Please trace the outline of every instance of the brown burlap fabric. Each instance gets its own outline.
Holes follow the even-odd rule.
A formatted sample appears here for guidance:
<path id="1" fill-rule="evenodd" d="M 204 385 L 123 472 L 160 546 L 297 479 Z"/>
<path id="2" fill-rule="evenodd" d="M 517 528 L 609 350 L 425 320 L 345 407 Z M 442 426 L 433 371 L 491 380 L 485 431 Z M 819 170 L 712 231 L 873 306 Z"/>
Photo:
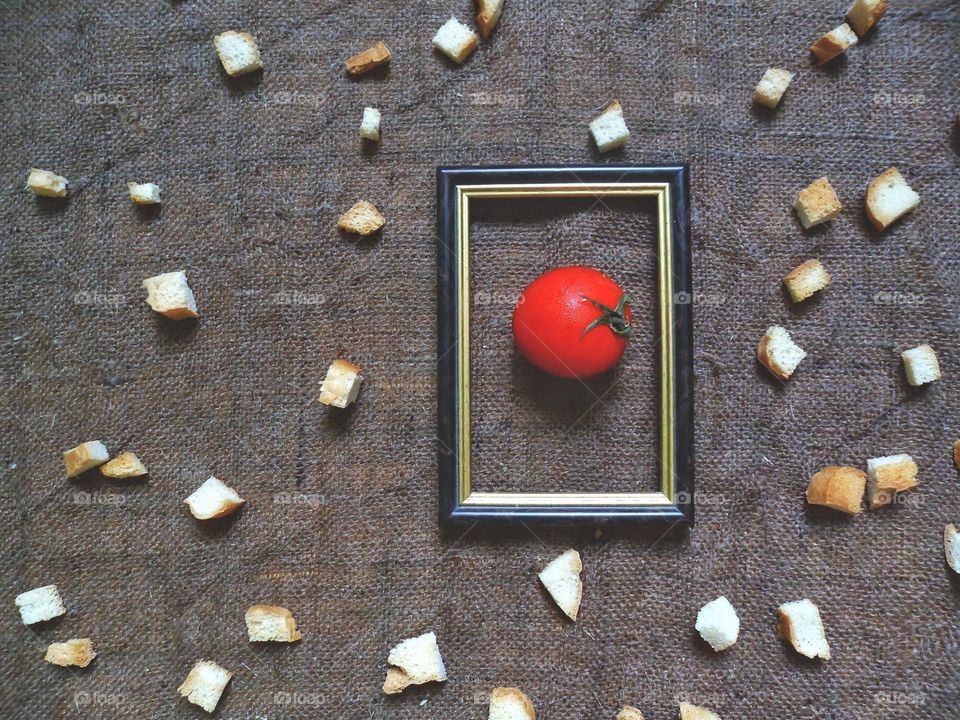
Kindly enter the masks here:
<path id="1" fill-rule="evenodd" d="M 428 40 L 452 13 L 468 21 L 469 3 L 194 1 L 71 3 L 9 0 L 2 5 L 2 276 L 4 399 L 1 715 L 8 718 L 201 717 L 175 690 L 197 658 L 212 658 L 236 673 L 216 713 L 221 718 L 485 718 L 485 694 L 496 685 L 518 685 L 530 695 L 541 718 L 609 718 L 627 701 L 655 720 L 674 717 L 678 698 L 709 705 L 725 718 L 955 718 L 959 709 L 960 587 L 942 561 L 941 528 L 960 519 L 960 479 L 950 461 L 950 442 L 960 436 L 957 335 L 958 143 L 950 124 L 959 109 L 960 8 L 954 0 L 895 2 L 876 34 L 829 70 L 808 67 L 807 44 L 841 21 L 846 2 L 508 2 L 499 29 L 461 69 L 433 54 Z M 659 534 L 528 528 L 441 533 L 436 524 L 435 167 L 440 164 L 581 163 L 689 163 L 692 171 L 697 393 L 698 523 L 689 533 Z M 652 217 L 648 207 L 535 203 L 486 209 L 475 224 L 475 302 L 476 468 L 484 489 L 627 489 L 652 486 L 656 462 L 653 340 L 642 333 L 616 372 L 589 389 L 563 391 L 515 360 L 507 332 L 511 298 L 540 270 L 574 260 L 601 265 L 638 296 L 639 326 L 652 328 Z M 849 519 L 804 507 L 803 491 L 812 470 L 897 452 L 911 452 L 921 468 L 921 486 L 898 506 Z M 429 629 L 437 631 L 449 682 L 386 699 L 379 691 L 390 646 Z M 65 481 L 59 453 L 93 437 L 139 454 L 152 471 L 147 482 Z M 895 163 L 923 197 L 918 212 L 881 236 L 871 232 L 859 206 L 868 180 Z M 800 659 L 774 635 L 775 606 L 805 596 L 820 604 L 834 656 L 827 664 Z M 538 568 L 568 546 L 583 553 L 585 592 L 580 622 L 567 623 L 535 581 Z M 143 302 L 143 277 L 185 268 L 202 310 L 198 324 L 156 318 Z M 810 355 L 787 386 L 773 381 L 755 364 L 754 344 L 768 324 L 784 323 Z M 248 644 L 242 614 L 255 601 L 290 607 L 305 637 L 297 646 L 265 647 Z M 229 27 L 255 33 L 267 68 L 260 78 L 230 82 L 219 67 L 210 38 Z M 711 653 L 692 629 L 698 607 L 723 593 L 741 612 L 741 641 L 722 656 Z M 239 489 L 248 505 L 233 519 L 201 526 L 181 503 L 211 473 Z M 795 191 L 826 173 L 846 206 L 830 226 L 803 233 L 789 207 Z M 354 409 L 336 412 L 313 400 L 330 359 L 342 355 L 362 364 L 367 382 Z M 796 309 L 787 303 L 778 281 L 792 266 L 817 255 L 835 278 L 826 293 Z M 614 95 L 622 101 L 632 136 L 625 151 L 597 157 L 586 124 Z M 50 582 L 61 587 L 69 613 L 46 627 L 24 627 L 12 602 L 17 593 Z M 336 233 L 336 217 L 361 197 L 375 202 L 390 221 L 380 237 L 359 242 Z M 937 348 L 945 379 L 924 390 L 906 386 L 898 353 L 923 341 Z M 753 113 L 749 94 L 770 64 L 799 71 L 779 112 Z M 57 668 L 42 661 L 46 643 L 91 636 L 101 656 L 85 671 Z M 343 73 L 343 59 L 379 37 L 395 52 L 389 71 L 354 82 Z M 21 188 L 31 165 L 64 173 L 73 187 L 67 204 L 39 202 Z M 162 212 L 138 212 L 124 195 L 128 180 L 159 182 L 164 192 Z M 366 103 L 384 111 L 383 143 L 362 149 L 356 131 Z"/>

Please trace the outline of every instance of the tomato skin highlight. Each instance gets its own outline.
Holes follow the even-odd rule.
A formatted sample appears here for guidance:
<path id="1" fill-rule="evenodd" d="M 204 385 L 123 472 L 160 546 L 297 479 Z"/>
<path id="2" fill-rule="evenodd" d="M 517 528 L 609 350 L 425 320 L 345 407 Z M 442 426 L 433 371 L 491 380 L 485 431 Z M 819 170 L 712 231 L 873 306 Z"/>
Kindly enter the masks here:
<path id="1" fill-rule="evenodd" d="M 600 324 L 585 332 L 590 324 L 605 314 L 586 298 L 614 309 L 625 294 L 615 282 L 599 270 L 583 266 L 567 266 L 548 271 L 530 283 L 520 296 L 513 313 L 512 324 L 514 339 L 519 351 L 529 362 L 548 373 L 564 378 L 586 378 L 609 370 L 620 360 L 626 348 L 627 337 L 617 334 L 608 324 Z M 633 316 L 628 304 L 622 313 L 628 324 Z"/>

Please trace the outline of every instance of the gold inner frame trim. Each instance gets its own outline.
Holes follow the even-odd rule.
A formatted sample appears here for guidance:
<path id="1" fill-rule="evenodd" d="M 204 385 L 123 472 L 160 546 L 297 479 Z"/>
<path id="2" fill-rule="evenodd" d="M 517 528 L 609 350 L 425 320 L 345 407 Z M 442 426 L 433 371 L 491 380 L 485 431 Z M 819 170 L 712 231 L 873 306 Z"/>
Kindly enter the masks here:
<path id="1" fill-rule="evenodd" d="M 672 222 L 670 204 L 670 188 L 668 183 L 557 183 L 539 184 L 457 185 L 457 240 L 458 264 L 457 293 L 459 310 L 457 332 L 457 360 L 459 381 L 457 391 L 459 433 L 458 484 L 460 504 L 468 506 L 533 507 L 581 506 L 588 507 L 617 506 L 669 506 L 676 502 L 674 434 L 674 371 Z M 645 493 L 519 493 L 473 492 L 471 484 L 471 423 L 470 284 L 469 202 L 470 198 L 577 197 L 655 197 L 657 202 L 658 314 L 660 337 L 660 421 L 661 455 L 660 491 Z"/>

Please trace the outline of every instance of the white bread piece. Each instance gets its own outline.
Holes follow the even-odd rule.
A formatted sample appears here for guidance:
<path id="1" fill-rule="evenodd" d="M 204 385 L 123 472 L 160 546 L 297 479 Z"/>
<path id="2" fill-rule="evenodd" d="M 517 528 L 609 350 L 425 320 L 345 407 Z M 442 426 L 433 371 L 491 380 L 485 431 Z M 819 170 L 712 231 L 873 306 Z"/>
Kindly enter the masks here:
<path id="1" fill-rule="evenodd" d="M 867 215 L 877 230 L 881 232 L 900 218 L 914 210 L 919 204 L 919 195 L 908 184 L 896 167 L 891 167 L 872 181 L 867 188 L 865 203 Z"/>
<path id="2" fill-rule="evenodd" d="M 148 474 L 148 470 L 134 453 L 129 452 L 125 452 L 112 460 L 100 466 L 100 471 L 104 476 L 112 478 L 122 479 L 138 477 Z"/>
<path id="3" fill-rule="evenodd" d="M 905 351 L 901 354 L 904 364 L 908 382 L 915 387 L 938 380 L 942 377 L 938 360 L 934 350 L 930 345 L 924 344 Z"/>
<path id="4" fill-rule="evenodd" d="M 826 177 L 821 177 L 806 188 L 800 191 L 795 198 L 794 206 L 803 227 L 807 229 L 831 220 L 838 216 L 842 208 L 839 198 Z"/>
<path id="5" fill-rule="evenodd" d="M 873 510 L 892 503 L 897 492 L 913 489 L 919 484 L 917 477 L 918 468 L 915 462 L 908 453 L 867 459 L 868 491 L 868 509 Z"/>
<path id="6" fill-rule="evenodd" d="M 601 114 L 590 123 L 590 130 L 599 152 L 603 153 L 615 148 L 623 146 L 629 138 L 630 133 L 624 121 L 622 107 L 618 100 L 614 99 L 606 107 Z"/>
<path id="7" fill-rule="evenodd" d="M 356 76 L 369 72 L 379 66 L 389 62 L 391 58 L 391 53 L 385 44 L 381 41 L 377 41 L 373 46 L 347 59 L 345 64 L 347 72 L 351 75 Z"/>
<path id="8" fill-rule="evenodd" d="M 154 183 L 146 183 L 140 184 L 133 182 L 127 182 L 128 190 L 132 202 L 138 205 L 149 205 L 161 203 L 160 190 L 159 186 Z"/>
<path id="9" fill-rule="evenodd" d="M 787 288 L 793 302 L 800 302 L 829 285 L 831 278 L 829 274 L 818 259 L 811 259 L 803 263 L 792 270 L 782 279 Z"/>
<path id="10" fill-rule="evenodd" d="M 789 641 L 797 652 L 809 658 L 820 658 L 828 661 L 831 656 L 819 610 L 815 604 L 806 598 L 798 601 L 787 602 L 779 607 L 777 611 L 779 617 L 778 632 L 779 636 Z"/>
<path id="11" fill-rule="evenodd" d="M 298 630 L 294 619 L 289 610 L 283 607 L 258 604 L 252 606 L 246 611 L 245 620 L 247 626 L 249 641 L 254 642 L 294 642 L 300 640 L 302 636 Z"/>
<path id="12" fill-rule="evenodd" d="M 477 35 L 468 27 L 458 21 L 455 17 L 451 17 L 437 32 L 432 40 L 432 45 L 458 64 L 462 64 L 477 47 L 479 40 Z"/>
<path id="13" fill-rule="evenodd" d="M 201 660 L 195 664 L 182 684 L 178 687 L 178 692 L 190 702 L 201 707 L 210 714 L 214 711 L 226 686 L 229 682 L 233 673 L 220 666 L 213 661 Z"/>
<path id="14" fill-rule="evenodd" d="M 87 667 L 96 656 L 91 640 L 86 638 L 72 639 L 65 642 L 50 644 L 45 655 L 45 660 L 55 665 L 66 667 L 67 666 Z"/>
<path id="15" fill-rule="evenodd" d="M 214 45 L 224 69 L 229 76 L 234 77 L 264 68 L 261 59 L 254 37 L 249 33 L 230 30 L 214 36 Z"/>
<path id="16" fill-rule="evenodd" d="M 39 587 L 16 596 L 15 603 L 20 612 L 23 623 L 27 625 L 47 621 L 65 614 L 66 610 L 56 585 L 52 584 L 47 586 Z"/>
<path id="17" fill-rule="evenodd" d="M 321 403 L 339 408 L 345 408 L 357 399 L 363 380 L 360 367 L 343 359 L 336 359 L 330 366 L 322 383 L 318 399 Z"/>
<path id="18" fill-rule="evenodd" d="M 360 129 L 360 133 L 361 137 L 371 141 L 378 142 L 380 139 L 381 113 L 378 109 L 370 107 L 365 107 L 363 113 Z"/>
<path id="19" fill-rule="evenodd" d="M 679 716 L 681 720 L 722 720 L 719 716 L 711 710 L 705 707 L 699 706 L 684 702 L 679 704 Z"/>
<path id="20" fill-rule="evenodd" d="M 201 520 L 216 519 L 224 517 L 234 512 L 246 502 L 231 488 L 227 486 L 215 477 L 211 476 L 184 501 L 189 507 L 190 511 L 194 517 Z"/>
<path id="21" fill-rule="evenodd" d="M 359 201 L 338 219 L 338 228 L 346 232 L 357 234 L 364 236 L 372 234 L 385 225 L 385 218 L 372 203 L 365 201 Z"/>
<path id="22" fill-rule="evenodd" d="M 501 15 L 506 0 L 476 0 L 477 10 L 476 23 L 484 40 L 488 40 Z"/>
<path id="23" fill-rule="evenodd" d="M 947 524 L 944 530 L 944 548 L 946 561 L 953 572 L 960 574 L 960 533 L 958 533 L 956 526 L 952 524 Z"/>
<path id="24" fill-rule="evenodd" d="M 857 468 L 846 466 L 827 466 L 813 475 L 810 480 L 806 492 L 806 499 L 810 504 L 823 506 L 850 514 L 856 514 L 860 513 L 867 479 L 867 474 Z"/>
<path id="25" fill-rule="evenodd" d="M 784 69 L 774 68 L 768 68 L 754 91 L 753 101 L 772 109 L 777 107 L 793 78 L 794 74 Z"/>
<path id="26" fill-rule="evenodd" d="M 47 197 L 63 198 L 67 196 L 68 179 L 49 171 L 35 168 L 32 168 L 28 176 L 27 182 L 27 186 L 35 195 Z"/>
<path id="27" fill-rule="evenodd" d="M 788 331 L 782 327 L 776 325 L 768 327 L 757 348 L 757 356 L 760 362 L 778 378 L 782 380 L 788 380 L 802 360 L 806 357 L 807 353 L 794 343 Z"/>
<path id="28" fill-rule="evenodd" d="M 143 281 L 143 287 L 147 290 L 148 296 L 146 301 L 153 311 L 176 320 L 198 317 L 196 301 L 192 290 L 188 284 L 185 271 L 175 271 L 148 278 Z"/>
<path id="29" fill-rule="evenodd" d="M 848 24 L 844 23 L 818 39 L 811 47 L 811 51 L 817 60 L 817 64 L 822 65 L 844 53 L 848 49 L 858 43 L 858 38 Z"/>
<path id="30" fill-rule="evenodd" d="M 527 695 L 517 688 L 513 687 L 495 687 L 490 694 L 488 720 L 535 720 L 536 714 L 533 705 Z"/>
<path id="31" fill-rule="evenodd" d="M 582 597 L 582 582 L 580 576 L 582 565 L 580 554 L 575 550 L 569 549 L 553 560 L 539 573 L 539 579 L 558 606 L 571 620 L 576 621 Z"/>
<path id="32" fill-rule="evenodd" d="M 67 478 L 74 477 L 94 467 L 101 465 L 109 460 L 109 454 L 103 443 L 98 440 L 85 442 L 65 452 L 63 457 Z"/>
<path id="33" fill-rule="evenodd" d="M 887 8 L 887 0 L 855 0 L 853 4 L 848 10 L 846 15 L 849 23 L 861 38 L 882 18 Z"/>
<path id="34" fill-rule="evenodd" d="M 628 705 L 624 705 L 618 713 L 615 720 L 644 720 L 642 713 L 638 708 Z"/>
<path id="35" fill-rule="evenodd" d="M 392 649 L 388 656 L 389 667 L 383 687 L 383 693 L 392 694 L 401 692 L 410 685 L 432 682 L 443 682 L 448 678 L 438 645 L 435 633 L 431 631 L 420 636 L 404 640 Z"/>
<path id="36" fill-rule="evenodd" d="M 712 648 L 716 652 L 724 650 L 734 645 L 739 637 L 740 621 L 734 608 L 725 596 L 720 596 L 702 607 L 698 613 L 695 628 L 701 636 Z"/>

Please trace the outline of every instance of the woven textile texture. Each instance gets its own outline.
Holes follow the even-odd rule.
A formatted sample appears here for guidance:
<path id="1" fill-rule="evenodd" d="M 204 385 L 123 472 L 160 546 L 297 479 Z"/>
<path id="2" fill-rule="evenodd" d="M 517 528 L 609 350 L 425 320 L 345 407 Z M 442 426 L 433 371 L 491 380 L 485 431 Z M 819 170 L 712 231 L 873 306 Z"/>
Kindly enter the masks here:
<path id="1" fill-rule="evenodd" d="M 530 696 L 541 719 L 610 718 L 627 702 L 653 720 L 675 718 L 680 699 L 708 706 L 724 718 L 953 719 L 960 710 L 960 584 L 943 563 L 943 525 L 960 520 L 960 477 L 949 456 L 959 432 L 960 143 L 953 121 L 960 108 L 960 5 L 954 0 L 894 0 L 876 32 L 825 70 L 809 65 L 808 44 L 842 22 L 846 1 L 508 0 L 497 30 L 461 68 L 433 52 L 429 38 L 452 14 L 473 25 L 470 2 L 167 0 L 144 2 L 1 1 L 0 287 L 3 355 L 0 715 L 9 718 L 201 718 L 175 691 L 197 659 L 213 659 L 235 673 L 215 716 L 230 719 L 344 718 L 484 719 L 490 688 L 517 685 Z M 697 524 L 686 533 L 475 527 L 445 534 L 436 522 L 436 165 L 617 163 L 690 164 L 695 283 Z M 656 426 L 652 210 L 642 204 L 529 202 L 486 206 L 474 222 L 475 464 L 482 489 L 634 489 L 654 484 Z M 596 263 L 637 296 L 639 336 L 616 371 L 585 389 L 558 387 L 515 358 L 508 333 L 512 299 L 540 271 L 570 261 Z M 804 506 L 806 480 L 818 468 L 901 452 L 916 458 L 922 484 L 892 507 L 850 518 Z M 432 628 L 437 633 L 450 680 L 387 698 L 380 691 L 391 646 Z M 91 438 L 138 454 L 151 471 L 145 481 L 65 480 L 60 453 Z M 807 596 L 820 606 L 834 657 L 828 662 L 806 661 L 775 636 L 775 607 Z M 871 230 L 861 206 L 867 182 L 894 164 L 923 198 L 917 211 L 881 235 Z M 578 623 L 567 622 L 535 580 L 539 568 L 569 546 L 583 553 L 585 594 Z M 185 269 L 201 310 L 198 323 L 160 319 L 144 304 L 143 278 Z M 783 324 L 809 355 L 789 383 L 776 382 L 755 362 L 755 344 L 770 324 Z M 692 629 L 698 608 L 722 593 L 738 608 L 743 628 L 737 646 L 715 655 Z M 304 634 L 295 646 L 249 644 L 242 616 L 254 602 L 287 606 Z M 205 525 L 193 519 L 181 501 L 211 474 L 236 488 L 248 503 L 238 515 Z M 227 79 L 217 59 L 211 37 L 230 28 L 255 34 L 266 69 L 252 78 Z M 827 174 L 845 206 L 834 222 L 804 233 L 790 207 L 795 192 Z M 327 365 L 338 356 L 361 364 L 366 381 L 356 406 L 340 412 L 315 402 Z M 22 626 L 13 601 L 18 592 L 56 582 L 69 612 L 44 626 Z M 599 157 L 586 125 L 615 96 L 632 132 L 627 148 Z M 813 256 L 834 276 L 829 289 L 798 307 L 789 304 L 779 278 Z M 380 236 L 360 241 L 337 233 L 336 218 L 360 198 L 374 202 L 389 220 Z M 925 341 L 936 348 L 945 377 L 921 390 L 907 386 L 898 354 Z M 752 89 L 770 65 L 798 73 L 777 112 L 751 109 Z M 100 656 L 84 671 L 44 663 L 47 643 L 90 636 Z M 390 67 L 355 81 L 344 73 L 343 61 L 378 38 L 394 52 Z M 39 201 L 23 188 L 31 166 L 56 171 L 71 180 L 68 203 Z M 164 196 L 160 212 L 135 209 L 125 194 L 127 181 L 157 182 Z M 383 111 L 383 142 L 364 148 L 357 133 L 365 104 Z"/>

